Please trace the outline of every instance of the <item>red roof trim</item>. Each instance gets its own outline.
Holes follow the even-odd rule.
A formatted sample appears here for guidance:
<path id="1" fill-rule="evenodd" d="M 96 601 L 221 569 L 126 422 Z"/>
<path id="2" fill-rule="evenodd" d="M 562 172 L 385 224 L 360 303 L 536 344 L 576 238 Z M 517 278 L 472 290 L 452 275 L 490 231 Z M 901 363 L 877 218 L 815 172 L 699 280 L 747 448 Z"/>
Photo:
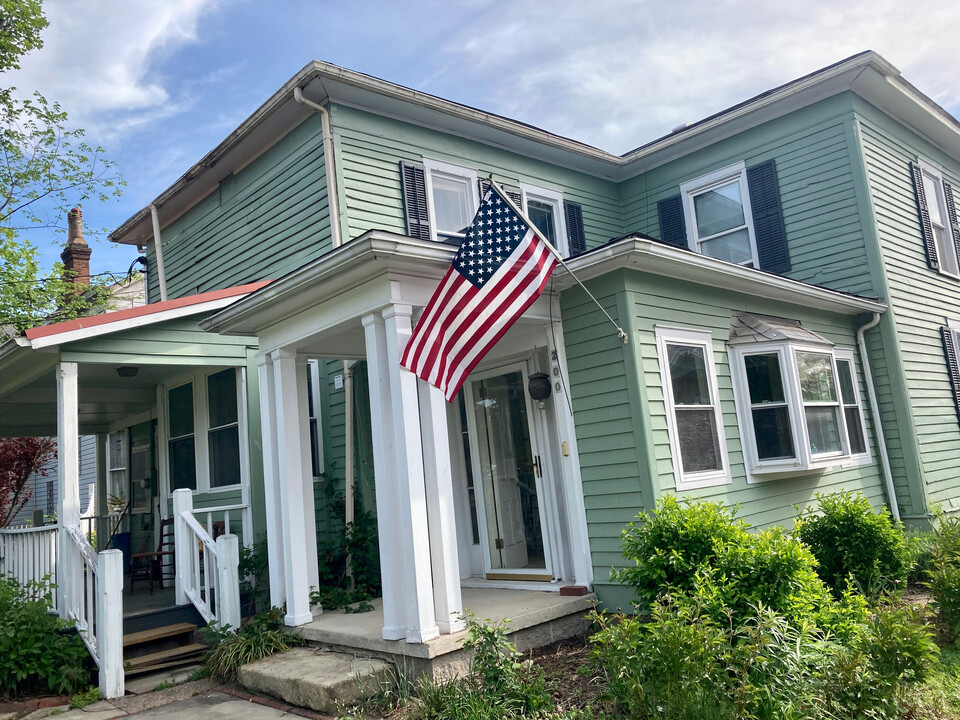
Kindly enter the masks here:
<path id="1" fill-rule="evenodd" d="M 118 322 L 135 318 L 148 316 L 166 311 L 189 307 L 226 298 L 242 296 L 260 289 L 272 281 L 268 280 L 183 297 L 157 303 L 152 303 L 138 307 L 100 314 L 28 329 L 24 333 L 27 339 L 31 340 Z"/>

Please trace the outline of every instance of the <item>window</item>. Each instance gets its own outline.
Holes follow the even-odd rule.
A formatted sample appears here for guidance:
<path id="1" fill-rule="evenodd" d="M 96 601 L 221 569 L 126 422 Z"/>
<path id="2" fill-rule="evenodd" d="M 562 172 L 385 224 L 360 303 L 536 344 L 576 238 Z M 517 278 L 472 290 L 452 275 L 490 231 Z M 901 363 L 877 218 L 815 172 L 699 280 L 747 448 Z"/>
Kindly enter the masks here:
<path id="1" fill-rule="evenodd" d="M 923 193 L 918 193 L 918 199 L 922 205 L 924 201 L 929 218 L 933 244 L 935 248 L 936 257 L 933 261 L 938 264 L 940 272 L 956 277 L 960 277 L 960 258 L 958 258 L 958 248 L 953 236 L 945 182 L 941 171 L 930 163 L 921 159 L 918 166 Z M 949 197 L 952 202 L 952 189 Z"/>
<path id="2" fill-rule="evenodd" d="M 196 458 L 196 449 L 194 429 L 193 383 L 189 382 L 168 390 L 168 442 L 171 488 L 175 490 L 184 488 L 193 490 L 197 489 Z"/>
<path id="3" fill-rule="evenodd" d="M 754 474 L 791 472 L 826 468 L 832 465 L 846 463 L 867 453 L 862 405 L 857 385 L 852 351 L 805 345 L 792 342 L 737 345 L 730 348 L 735 391 L 748 469 Z"/>
<path id="4" fill-rule="evenodd" d="M 868 455 L 864 417 L 855 368 L 853 350 L 837 349 L 835 353 L 840 392 L 847 433 L 848 443 L 851 455 L 855 457 Z"/>
<path id="5" fill-rule="evenodd" d="M 109 484 L 107 490 L 107 503 L 111 512 L 120 512 L 126 505 L 128 498 L 126 497 L 128 484 L 127 475 L 128 448 L 127 439 L 127 429 L 111 432 L 108 437 L 108 470 Z"/>
<path id="6" fill-rule="evenodd" d="M 228 369 L 207 376 L 208 440 L 208 449 L 210 469 L 210 487 L 214 488 L 240 484 L 239 417 L 237 387 L 237 372 L 233 369 Z"/>
<path id="7" fill-rule="evenodd" d="M 423 162 L 425 175 L 429 216 L 432 220 L 430 230 L 432 240 L 460 243 L 464 235 L 464 230 L 471 224 L 479 205 L 479 195 L 476 171 L 447 163 L 431 160 L 425 158 Z"/>
<path id="8" fill-rule="evenodd" d="M 656 333 L 668 426 L 678 489 L 690 489 L 731 482 L 726 456 L 724 432 L 719 404 L 711 336 L 710 332 L 657 327 Z"/>
<path id="9" fill-rule="evenodd" d="M 183 488 L 203 492 L 236 486 L 242 482 L 240 390 L 237 371 L 233 368 L 210 373 L 196 373 L 187 381 L 167 389 L 166 416 L 167 444 L 167 472 L 171 491 Z"/>
<path id="10" fill-rule="evenodd" d="M 319 360 L 308 360 L 307 367 L 307 382 L 309 429 L 311 448 L 311 458 L 312 474 L 315 479 L 324 472 L 324 462 L 322 438 L 320 420 L 320 389 Z"/>
<path id="11" fill-rule="evenodd" d="M 726 261 L 751 267 L 759 267 L 758 255 L 744 163 L 739 163 L 681 185 L 684 215 L 687 225 L 686 232 L 690 248 L 700 253 Z"/>
<path id="12" fill-rule="evenodd" d="M 565 257 L 569 257 L 571 253 L 567 237 L 563 213 L 563 197 L 561 193 L 548 189 L 521 183 L 521 189 L 524 205 L 524 210 L 529 219 L 552 245 Z"/>

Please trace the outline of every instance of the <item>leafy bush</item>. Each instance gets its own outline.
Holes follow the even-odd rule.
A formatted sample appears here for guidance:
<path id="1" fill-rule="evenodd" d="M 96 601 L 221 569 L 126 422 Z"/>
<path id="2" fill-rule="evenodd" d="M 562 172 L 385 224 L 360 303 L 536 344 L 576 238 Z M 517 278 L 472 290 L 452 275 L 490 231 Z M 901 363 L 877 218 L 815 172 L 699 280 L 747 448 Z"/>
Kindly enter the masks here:
<path id="1" fill-rule="evenodd" d="M 100 701 L 103 698 L 97 686 L 91 686 L 84 691 L 74 694 L 69 703 L 70 709 L 79 709 Z"/>
<path id="2" fill-rule="evenodd" d="M 268 612 L 252 617 L 234 633 L 228 626 L 221 627 L 211 626 L 202 630 L 206 640 L 215 643 L 204 658 L 204 667 L 212 674 L 230 680 L 234 680 L 240 667 L 246 664 L 303 644 L 301 636 L 283 627 L 283 614 L 281 610 L 274 608 Z"/>
<path id="3" fill-rule="evenodd" d="M 539 717 L 554 706 L 542 672 L 531 663 L 523 662 L 520 654 L 507 639 L 503 623 L 491 625 L 479 621 L 471 615 L 465 617 L 468 635 L 462 646 L 474 651 L 470 672 L 467 677 L 439 683 L 421 681 L 417 686 L 417 700 L 422 717 L 428 720 L 455 718 L 459 720 L 492 720 L 502 718 Z"/>
<path id="4" fill-rule="evenodd" d="M 0 576 L 0 696 L 11 697 L 43 692 L 70 693 L 77 692 L 89 685 L 92 675 L 93 663 L 82 641 L 71 629 L 73 623 L 67 623 L 50 614 L 52 585 L 32 582 L 21 587 L 13 578 Z"/>
<path id="5" fill-rule="evenodd" d="M 931 536 L 931 556 L 927 582 L 944 631 L 949 641 L 956 641 L 960 648 L 960 516 L 947 518 L 941 515 Z"/>
<path id="6" fill-rule="evenodd" d="M 852 577 L 855 585 L 868 597 L 876 597 L 883 591 L 904 587 L 910 562 L 903 525 L 894 522 L 886 512 L 876 514 L 865 495 L 842 492 L 829 495 L 818 495 L 819 512 L 809 507 L 798 520 L 793 534 L 810 547 L 818 562 L 818 574 L 838 596 L 846 589 L 848 577 Z"/>
<path id="7" fill-rule="evenodd" d="M 269 583 L 267 539 L 265 535 L 249 546 L 245 545 L 240 545 L 238 566 L 239 584 L 239 590 L 243 599 L 241 610 L 244 616 L 252 615 L 268 606 L 269 600 Z"/>
<path id="8" fill-rule="evenodd" d="M 927 531 L 909 530 L 906 533 L 906 548 L 908 564 L 907 584 L 912 585 L 922 585 L 928 578 L 928 573 L 932 568 L 932 557 L 934 545 L 933 533 Z"/>

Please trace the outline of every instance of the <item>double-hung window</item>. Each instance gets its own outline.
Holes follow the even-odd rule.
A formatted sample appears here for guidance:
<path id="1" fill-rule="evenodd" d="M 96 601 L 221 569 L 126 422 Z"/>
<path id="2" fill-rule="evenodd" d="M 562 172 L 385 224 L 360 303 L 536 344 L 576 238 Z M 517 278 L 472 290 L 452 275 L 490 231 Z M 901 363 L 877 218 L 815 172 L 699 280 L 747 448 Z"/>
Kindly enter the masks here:
<path id="1" fill-rule="evenodd" d="M 734 385 L 744 444 L 745 461 L 751 474 L 784 473 L 825 468 L 863 458 L 867 452 L 862 405 L 851 351 L 789 342 L 736 345 L 730 348 Z"/>
<path id="2" fill-rule="evenodd" d="M 311 464 L 313 477 L 318 478 L 324 471 L 324 460 L 321 425 L 321 409 L 319 361 L 312 359 L 307 362 L 307 387 L 309 432 L 311 448 Z"/>
<path id="3" fill-rule="evenodd" d="M 914 182 L 920 185 L 915 188 L 917 196 L 930 265 L 945 274 L 960 278 L 960 238 L 955 238 L 951 215 L 955 215 L 953 191 L 949 184 L 945 182 L 941 170 L 927 161 L 921 159 L 914 167 Z"/>
<path id="4" fill-rule="evenodd" d="M 208 447 L 210 474 L 210 488 L 216 488 L 240 484 L 240 456 L 239 417 L 237 385 L 237 372 L 233 369 L 227 369 L 207 376 Z"/>
<path id="5" fill-rule="evenodd" d="M 747 182 L 746 164 L 741 162 L 680 185 L 688 241 L 691 250 L 726 261 L 751 267 L 759 267 L 758 254 Z"/>
<path id="6" fill-rule="evenodd" d="M 471 169 L 435 160 L 424 158 L 423 162 L 429 212 L 431 239 L 439 241 L 459 243 L 465 236 L 464 232 L 473 220 L 479 206 L 479 195 L 476 171 Z"/>
<path id="7" fill-rule="evenodd" d="M 565 257 L 569 257 L 571 253 L 565 226 L 565 220 L 563 212 L 563 195 L 559 192 L 521 182 L 520 186 L 524 205 L 523 209 L 532 223 L 542 234 L 545 239 L 549 242 Z"/>
<path id="8" fill-rule="evenodd" d="M 170 484 L 172 490 L 181 489 L 197 490 L 196 449 L 194 407 L 194 387 L 191 381 L 168 390 L 167 404 L 168 424 L 168 441 Z"/>
<path id="9" fill-rule="evenodd" d="M 682 490 L 706 487 L 731 482 L 713 356 L 711 332 L 661 327 L 656 330 L 660 368 L 677 488 Z"/>

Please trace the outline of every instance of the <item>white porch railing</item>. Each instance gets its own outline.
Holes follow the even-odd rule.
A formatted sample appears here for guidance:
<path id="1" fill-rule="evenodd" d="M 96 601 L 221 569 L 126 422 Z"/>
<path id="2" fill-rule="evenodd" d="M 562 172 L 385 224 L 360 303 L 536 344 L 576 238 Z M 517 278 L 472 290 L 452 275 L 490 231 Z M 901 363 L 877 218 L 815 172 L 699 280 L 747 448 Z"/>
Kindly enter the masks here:
<path id="1" fill-rule="evenodd" d="M 0 530 L 0 574 L 12 577 L 22 586 L 32 581 L 40 582 L 46 579 L 55 586 L 57 582 L 57 525 L 50 526 L 11 528 Z M 52 610 L 57 611 L 57 593 L 51 594 Z"/>
<path id="2" fill-rule="evenodd" d="M 191 490 L 180 489 L 173 492 L 173 506 L 175 538 L 176 592 L 178 604 L 192 603 L 207 623 L 235 629 L 240 625 L 240 609 L 238 568 L 239 560 L 239 545 L 237 536 L 229 533 L 229 512 L 225 513 L 225 534 L 214 540 L 211 534 L 194 516 Z M 243 507 L 213 508 L 197 511 L 207 514 L 208 529 L 213 530 L 212 519 L 215 512 Z"/>
<path id="3" fill-rule="evenodd" d="M 96 554 L 77 524 L 62 527 L 60 546 L 60 580 L 61 616 L 74 620 L 80 635 L 99 669 L 99 684 L 101 692 L 107 698 L 121 697 L 124 693 L 123 648 L 123 556 L 120 550 L 106 550 Z"/>

